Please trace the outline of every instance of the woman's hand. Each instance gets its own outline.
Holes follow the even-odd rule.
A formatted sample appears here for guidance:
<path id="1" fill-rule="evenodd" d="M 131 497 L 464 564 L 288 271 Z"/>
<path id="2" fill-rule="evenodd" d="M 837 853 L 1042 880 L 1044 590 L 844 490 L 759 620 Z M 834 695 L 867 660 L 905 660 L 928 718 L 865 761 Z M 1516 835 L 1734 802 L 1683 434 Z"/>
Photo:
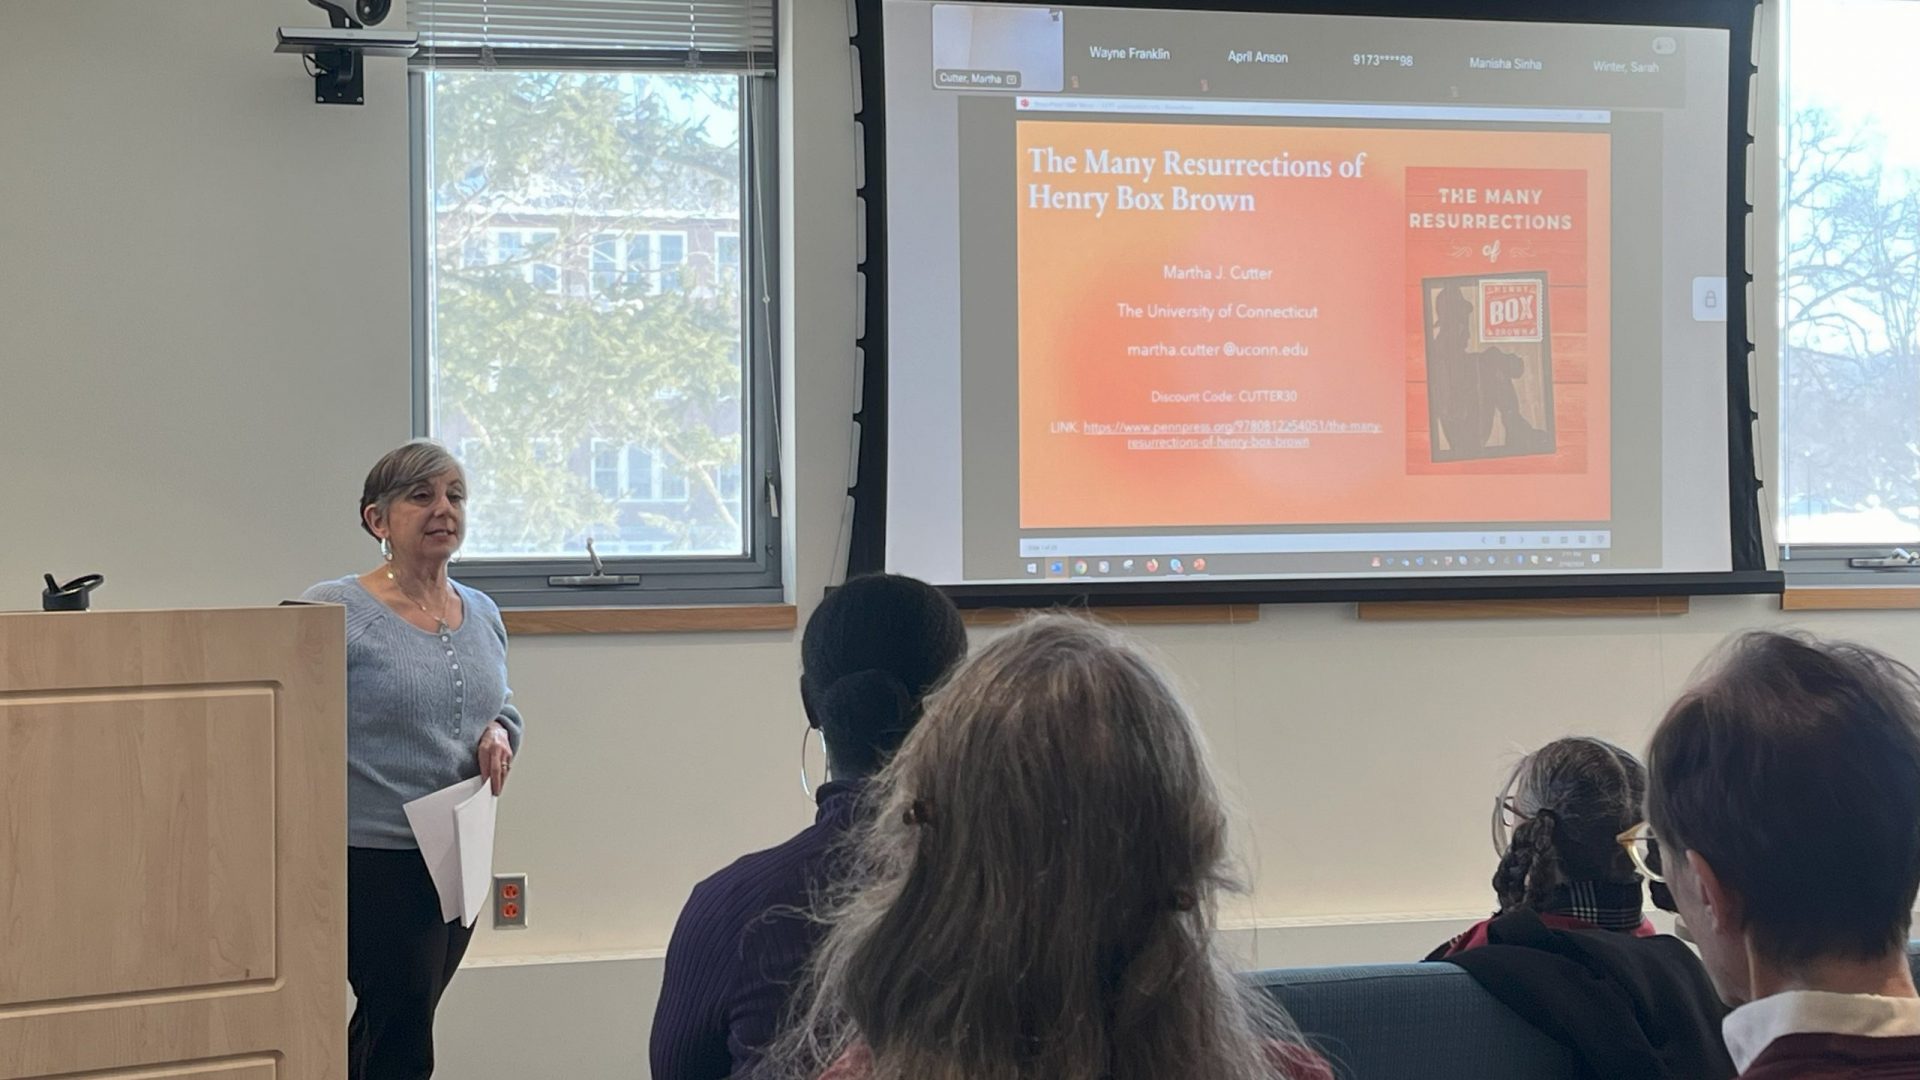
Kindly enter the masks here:
<path id="1" fill-rule="evenodd" d="M 500 795 L 507 782 L 513 756 L 510 739 L 504 726 L 496 721 L 488 726 L 480 741 L 478 748 L 478 760 L 482 776 L 490 781 L 492 793 L 496 796 Z"/>

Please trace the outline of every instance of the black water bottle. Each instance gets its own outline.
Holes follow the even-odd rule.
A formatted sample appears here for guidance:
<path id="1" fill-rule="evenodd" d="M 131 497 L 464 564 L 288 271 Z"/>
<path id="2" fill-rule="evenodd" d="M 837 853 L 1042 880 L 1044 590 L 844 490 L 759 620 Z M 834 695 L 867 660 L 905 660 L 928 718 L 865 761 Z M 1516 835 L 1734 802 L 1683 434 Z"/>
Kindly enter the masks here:
<path id="1" fill-rule="evenodd" d="M 42 602 L 43 611 L 52 612 L 89 610 L 91 592 L 104 583 L 104 575 L 96 574 L 85 575 L 61 585 L 51 574 L 44 574 L 46 587 L 43 591 Z"/>

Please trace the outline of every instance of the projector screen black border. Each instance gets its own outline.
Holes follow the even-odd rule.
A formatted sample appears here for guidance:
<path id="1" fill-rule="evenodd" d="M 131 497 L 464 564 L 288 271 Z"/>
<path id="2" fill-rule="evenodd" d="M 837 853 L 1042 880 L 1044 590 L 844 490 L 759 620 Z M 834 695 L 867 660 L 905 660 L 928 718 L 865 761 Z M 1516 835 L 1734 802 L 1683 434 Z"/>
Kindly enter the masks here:
<path id="1" fill-rule="evenodd" d="M 1780 573 L 1765 570 L 1710 573 L 1567 575 L 1516 577 L 1469 576 L 1426 578 L 1212 579 L 1201 577 L 1132 582 L 1050 582 L 1033 585 L 949 585 L 942 588 L 960 608 L 1173 606 L 1238 603 L 1243 604 L 1323 603 L 1417 600 L 1503 600 L 1775 594 L 1782 591 Z"/>
<path id="2" fill-rule="evenodd" d="M 1749 303 L 1729 305 L 1727 323 L 1730 571 L 1723 573 L 1648 573 L 1520 576 L 1460 575 L 1371 578 L 1190 578 L 1135 582 L 1060 581 L 942 586 L 961 607 L 1156 606 L 1214 602 L 1309 603 L 1399 600 L 1488 600 L 1703 595 L 1774 594 L 1784 591 L 1784 575 L 1766 566 L 1757 475 L 1750 367 Z M 848 489 L 852 515 L 846 546 L 848 576 L 885 570 L 887 494 L 888 274 L 884 0 L 853 0 L 857 151 L 863 164 L 858 189 L 865 238 L 859 266 L 861 315 L 856 330 L 859 397 L 854 415 L 855 481 Z M 1730 32 L 1726 276 L 1750 297 L 1754 281 L 1747 262 L 1749 165 L 1756 77 L 1753 0 L 1438 0 L 1210 0 L 1184 7 L 1197 14 L 1209 11 L 1722 28 Z M 1102 0 L 1090 4 L 1057 0 L 968 0 L 975 3 L 1027 6 L 1169 9 L 1172 0 Z"/>

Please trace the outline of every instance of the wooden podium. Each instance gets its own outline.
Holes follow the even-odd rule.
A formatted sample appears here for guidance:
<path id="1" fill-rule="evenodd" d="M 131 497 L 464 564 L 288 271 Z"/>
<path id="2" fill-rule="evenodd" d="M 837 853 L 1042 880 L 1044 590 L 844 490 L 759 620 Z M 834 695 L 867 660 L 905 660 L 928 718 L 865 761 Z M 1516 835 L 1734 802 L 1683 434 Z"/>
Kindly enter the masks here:
<path id="1" fill-rule="evenodd" d="M 345 698 L 343 614 L 336 606 L 240 610 L 0 614 L 0 1080 L 337 1080 L 345 1074 Z"/>

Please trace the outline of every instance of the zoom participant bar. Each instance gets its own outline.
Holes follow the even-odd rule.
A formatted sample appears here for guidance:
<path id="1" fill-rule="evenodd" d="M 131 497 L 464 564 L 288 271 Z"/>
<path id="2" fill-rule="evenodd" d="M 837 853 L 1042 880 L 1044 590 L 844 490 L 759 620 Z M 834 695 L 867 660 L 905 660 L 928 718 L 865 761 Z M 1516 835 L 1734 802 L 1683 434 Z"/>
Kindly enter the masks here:
<path id="1" fill-rule="evenodd" d="M 1670 27 L 1256 13 L 1129 9 L 1067 8 L 1063 38 L 1064 90 L 1071 93 L 1303 100 L 1670 109 L 1686 106 L 1686 60 L 1693 36 Z"/>
<path id="2" fill-rule="evenodd" d="M 1373 104 L 1108 97 L 1049 97 L 1019 98 L 1015 109 L 1024 112 L 1124 114 L 1464 122 L 1487 123 L 1565 124 L 1607 125 L 1613 121 L 1610 109 L 1567 109 L 1479 106 L 1430 106 L 1399 104 Z"/>
<path id="3" fill-rule="evenodd" d="M 1563 549 L 1602 550 L 1611 548 L 1611 531 L 1556 528 L 1531 531 L 1382 533 L 1378 532 L 1184 535 L 1025 537 L 1018 543 L 1021 558 L 1126 556 L 1149 552 L 1173 552 L 1190 555 L 1237 555 L 1405 551 L 1440 552 Z"/>

